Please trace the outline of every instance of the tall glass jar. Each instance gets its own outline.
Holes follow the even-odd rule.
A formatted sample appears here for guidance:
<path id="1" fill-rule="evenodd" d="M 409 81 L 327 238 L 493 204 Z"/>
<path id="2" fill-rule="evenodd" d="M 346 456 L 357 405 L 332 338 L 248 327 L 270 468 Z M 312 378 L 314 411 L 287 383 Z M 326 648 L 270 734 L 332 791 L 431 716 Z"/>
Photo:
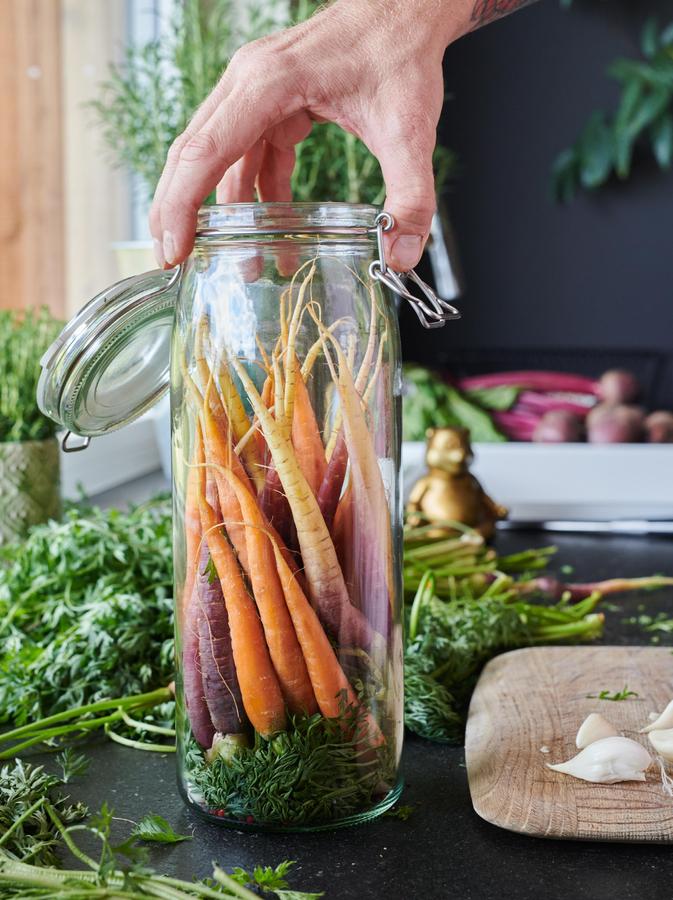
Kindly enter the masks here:
<path id="1" fill-rule="evenodd" d="M 179 781 L 186 800 L 207 814 L 231 825 L 286 829 L 317 829 L 366 820 L 386 810 L 399 795 L 403 689 L 401 606 L 400 391 L 401 383 L 399 339 L 395 308 L 368 271 L 377 253 L 373 208 L 335 204 L 254 204 L 211 207 L 200 211 L 195 249 L 183 270 L 173 333 L 171 381 L 173 453 Z"/>

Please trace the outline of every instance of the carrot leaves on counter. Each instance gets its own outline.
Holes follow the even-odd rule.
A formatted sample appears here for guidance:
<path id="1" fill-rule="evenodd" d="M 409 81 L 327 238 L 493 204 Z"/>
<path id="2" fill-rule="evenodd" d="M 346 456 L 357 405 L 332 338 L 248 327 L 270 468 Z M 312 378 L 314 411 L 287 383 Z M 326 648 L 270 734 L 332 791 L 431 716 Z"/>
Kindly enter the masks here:
<path id="1" fill-rule="evenodd" d="M 128 511 L 71 508 L 62 520 L 35 527 L 24 542 L 0 549 L 0 721 L 20 726 L 35 719 L 102 699 L 140 693 L 168 682 L 173 674 L 172 544 L 170 502 L 163 497 Z"/>
<path id="2" fill-rule="evenodd" d="M 631 697 L 639 697 L 638 693 L 628 689 L 626 684 L 621 691 L 611 692 L 609 690 L 605 689 L 596 694 L 588 694 L 586 699 L 596 699 L 617 702 L 627 700 Z"/>

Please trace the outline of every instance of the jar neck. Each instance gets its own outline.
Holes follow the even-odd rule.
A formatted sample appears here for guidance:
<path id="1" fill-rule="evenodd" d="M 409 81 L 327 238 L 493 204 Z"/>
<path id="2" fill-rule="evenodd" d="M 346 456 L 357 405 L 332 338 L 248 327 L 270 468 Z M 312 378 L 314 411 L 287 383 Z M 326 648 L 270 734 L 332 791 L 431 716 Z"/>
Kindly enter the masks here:
<path id="1" fill-rule="evenodd" d="M 337 236 L 342 235 L 347 239 L 359 235 L 374 234 L 374 224 L 379 208 L 369 205 L 341 203 L 303 203 L 286 202 L 282 203 L 244 203 L 213 205 L 199 209 L 197 224 L 197 243 L 202 239 L 211 239 L 218 236 L 258 236 L 266 234 L 309 234 Z"/>

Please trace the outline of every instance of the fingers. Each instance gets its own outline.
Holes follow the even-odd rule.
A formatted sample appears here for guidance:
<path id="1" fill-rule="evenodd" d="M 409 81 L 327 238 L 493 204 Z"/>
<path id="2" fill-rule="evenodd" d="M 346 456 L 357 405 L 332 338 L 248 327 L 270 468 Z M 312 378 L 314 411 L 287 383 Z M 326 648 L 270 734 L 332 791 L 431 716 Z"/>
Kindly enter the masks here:
<path id="1" fill-rule="evenodd" d="M 218 203 L 251 202 L 255 200 L 256 181 L 262 162 L 264 151 L 264 142 L 260 140 L 232 166 L 228 169 L 217 187 L 216 198 Z"/>
<path id="2" fill-rule="evenodd" d="M 255 146 L 262 136 L 284 118 L 294 116 L 300 103 L 289 82 L 261 76 L 263 51 L 244 55 L 245 63 L 231 64 L 227 73 L 230 89 L 218 88 L 218 102 L 209 103 L 206 110 L 174 146 L 152 210 L 151 223 L 153 237 L 160 242 L 167 265 L 178 264 L 190 253 L 193 244 L 198 209 L 203 200 L 222 180 L 226 171 Z M 231 190 L 244 187 L 242 180 L 237 186 L 235 177 Z M 244 167 L 237 177 L 247 176 L 249 171 Z"/>
<path id="3" fill-rule="evenodd" d="M 428 236 L 436 202 L 432 157 L 435 140 L 435 131 L 433 126 L 419 127 L 419 123 L 406 122 L 399 128 L 391 128 L 378 140 L 373 143 L 373 149 L 379 159 L 386 187 L 385 209 L 393 215 L 395 222 L 394 230 L 385 235 L 384 242 L 387 263 L 399 271 L 407 271 L 418 263 Z"/>

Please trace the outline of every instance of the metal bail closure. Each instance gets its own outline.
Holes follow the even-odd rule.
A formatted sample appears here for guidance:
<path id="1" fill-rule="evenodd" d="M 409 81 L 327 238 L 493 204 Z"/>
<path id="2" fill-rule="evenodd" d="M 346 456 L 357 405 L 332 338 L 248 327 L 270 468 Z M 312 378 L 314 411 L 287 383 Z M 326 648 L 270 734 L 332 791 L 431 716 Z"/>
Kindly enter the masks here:
<path id="1" fill-rule="evenodd" d="M 424 327 L 429 329 L 442 327 L 446 322 L 460 318 L 460 312 L 452 305 L 438 296 L 433 289 L 418 276 L 413 268 L 405 273 L 397 273 L 386 265 L 383 243 L 383 233 L 390 231 L 394 226 L 394 219 L 390 213 L 383 211 L 377 215 L 375 222 L 379 258 L 371 263 L 369 270 L 370 276 L 383 284 L 396 294 L 409 302 Z M 403 278 L 408 278 L 416 285 L 423 296 L 419 297 L 412 293 L 404 283 Z"/>

